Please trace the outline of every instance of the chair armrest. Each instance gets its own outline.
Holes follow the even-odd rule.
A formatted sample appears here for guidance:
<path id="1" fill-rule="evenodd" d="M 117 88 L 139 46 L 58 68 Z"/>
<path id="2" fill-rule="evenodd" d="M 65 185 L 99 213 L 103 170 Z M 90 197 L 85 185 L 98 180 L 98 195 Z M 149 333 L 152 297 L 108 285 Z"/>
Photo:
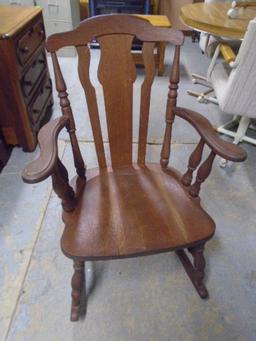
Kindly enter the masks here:
<path id="1" fill-rule="evenodd" d="M 235 162 L 239 162 L 243 161 L 247 158 L 247 154 L 243 149 L 236 145 L 221 139 L 207 119 L 198 113 L 184 108 L 179 108 L 174 108 L 174 113 L 178 116 L 182 118 L 191 124 L 197 131 L 206 144 L 211 148 L 214 153 L 228 160 Z"/>
<path id="2" fill-rule="evenodd" d="M 29 183 L 35 183 L 40 182 L 44 180 L 51 175 L 58 159 L 58 148 L 57 143 L 58 135 L 61 130 L 67 123 L 69 119 L 63 116 L 51 121 L 42 127 L 39 132 L 38 137 L 38 141 L 40 149 L 40 153 L 39 158 L 33 161 L 25 167 L 22 173 L 22 178 L 24 182 Z"/>

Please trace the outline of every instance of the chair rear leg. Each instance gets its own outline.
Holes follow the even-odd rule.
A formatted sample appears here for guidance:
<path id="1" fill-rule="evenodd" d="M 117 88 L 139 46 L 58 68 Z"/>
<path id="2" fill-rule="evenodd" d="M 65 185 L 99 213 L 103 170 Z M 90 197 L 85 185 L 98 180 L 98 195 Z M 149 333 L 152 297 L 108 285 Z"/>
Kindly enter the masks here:
<path id="1" fill-rule="evenodd" d="M 73 274 L 71 282 L 72 292 L 71 297 L 72 295 L 71 315 L 70 319 L 72 320 L 70 321 L 78 321 L 79 317 L 79 313 L 81 300 L 81 294 L 84 288 L 85 282 L 85 272 L 84 267 L 85 269 L 85 263 L 84 261 L 80 261 L 74 260 L 73 266 L 74 268 L 74 274 Z"/>
<path id="2" fill-rule="evenodd" d="M 208 297 L 209 295 L 207 290 L 203 282 L 204 276 L 205 263 L 205 259 L 203 254 L 204 250 L 204 243 L 201 244 L 196 246 L 188 249 L 188 251 L 192 254 L 193 258 L 193 265 L 190 261 L 187 255 L 184 250 L 180 250 L 176 251 L 176 253 L 181 261 L 182 264 L 186 272 L 198 293 L 201 298 L 204 299 Z"/>

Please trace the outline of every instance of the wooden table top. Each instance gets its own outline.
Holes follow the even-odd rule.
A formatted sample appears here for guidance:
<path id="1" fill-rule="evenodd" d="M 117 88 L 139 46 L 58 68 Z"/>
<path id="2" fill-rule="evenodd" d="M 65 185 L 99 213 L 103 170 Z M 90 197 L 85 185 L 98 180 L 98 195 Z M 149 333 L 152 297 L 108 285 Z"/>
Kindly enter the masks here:
<path id="1" fill-rule="evenodd" d="M 8 6 L 0 5 L 0 38 L 7 38 L 12 36 L 16 34 L 19 30 L 22 27 L 31 19 L 43 10 L 38 6 L 31 7 L 27 6 Z"/>
<path id="2" fill-rule="evenodd" d="M 227 12 L 231 7 L 230 3 L 197 3 L 185 5 L 181 8 L 180 17 L 184 24 L 194 29 L 206 32 L 216 36 L 222 36 L 230 38 L 241 39 L 243 38 L 250 20 L 256 17 L 256 8 L 252 7 L 244 9 L 239 9 L 239 16 L 235 19 L 231 19 L 227 17 Z"/>

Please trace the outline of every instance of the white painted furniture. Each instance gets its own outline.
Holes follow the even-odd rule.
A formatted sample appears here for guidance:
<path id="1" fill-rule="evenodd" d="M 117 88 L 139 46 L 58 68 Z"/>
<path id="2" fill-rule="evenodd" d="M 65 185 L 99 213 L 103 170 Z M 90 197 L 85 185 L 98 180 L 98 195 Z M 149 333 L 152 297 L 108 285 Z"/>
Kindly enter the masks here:
<path id="1" fill-rule="evenodd" d="M 43 10 L 44 22 L 47 36 L 56 33 L 72 30 L 79 25 L 80 21 L 80 17 L 79 0 L 36 0 L 36 5 L 42 6 Z M 62 56 L 75 56 L 75 49 L 71 47 L 67 47 L 62 49 L 58 54 Z"/>
<path id="2" fill-rule="evenodd" d="M 206 32 L 201 32 L 200 37 L 199 44 L 200 48 L 208 57 L 212 57 L 217 46 L 219 42 L 220 37 L 217 39 L 208 33 Z M 232 3 L 232 0 L 206 0 L 203 2 L 208 3 L 219 2 L 228 3 L 228 2 Z M 223 40 L 227 41 L 227 39 L 223 38 Z"/>
<path id="3" fill-rule="evenodd" d="M 256 18 L 250 21 L 249 25 L 235 60 L 229 63 L 222 61 L 218 61 L 217 57 L 219 53 L 219 46 L 216 50 L 213 58 L 214 62 L 210 65 L 207 76 L 207 82 L 212 85 L 216 96 L 216 98 L 205 96 L 203 97 L 203 101 L 217 103 L 223 112 L 234 116 L 232 120 L 217 128 L 217 131 L 229 136 L 234 137 L 234 143 L 237 144 L 240 142 L 245 141 L 256 145 L 256 139 L 245 135 L 250 126 L 253 128 L 253 122 L 256 118 L 256 37 Z M 237 122 L 238 124 L 237 132 L 232 129 Z M 221 165 L 225 166 L 226 163 L 224 159 Z"/>

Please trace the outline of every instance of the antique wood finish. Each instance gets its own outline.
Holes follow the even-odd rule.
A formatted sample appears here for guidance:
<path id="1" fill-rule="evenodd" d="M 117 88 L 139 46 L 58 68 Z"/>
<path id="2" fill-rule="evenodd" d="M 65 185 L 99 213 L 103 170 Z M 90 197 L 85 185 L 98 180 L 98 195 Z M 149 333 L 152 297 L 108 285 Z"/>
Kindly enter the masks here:
<path id="1" fill-rule="evenodd" d="M 216 155 L 212 150 L 209 156 L 199 168 L 197 173 L 196 180 L 192 186 L 190 186 L 189 192 L 191 196 L 196 197 L 198 196 L 201 188 L 201 185 L 206 179 L 209 175 L 211 171 L 213 162 Z"/>
<path id="2" fill-rule="evenodd" d="M 194 261 L 194 265 L 192 265 L 185 251 L 186 250 L 177 250 L 176 253 L 181 261 L 182 264 L 187 274 L 201 298 L 204 299 L 208 298 L 209 296 L 208 292 L 203 282 L 204 277 L 205 261 L 203 253 L 204 249 L 204 243 L 202 243 L 192 248 L 188 248 L 188 251 L 192 254 Z"/>
<path id="3" fill-rule="evenodd" d="M 71 295 L 72 297 L 71 314 L 71 318 L 70 316 L 71 321 L 78 321 L 79 317 L 79 312 L 81 300 L 81 294 L 83 290 L 84 288 L 85 290 L 85 264 L 83 261 L 79 261 L 75 260 L 73 263 L 74 271 L 71 282 L 72 291 Z"/>
<path id="4" fill-rule="evenodd" d="M 74 274 L 72 280 L 72 297 L 71 320 L 78 321 L 81 293 L 84 287 L 84 262 L 88 260 L 100 260 L 133 257 L 175 250 L 200 297 L 205 298 L 209 295 L 203 283 L 205 261 L 203 255 L 203 245 L 214 235 L 215 225 L 211 217 L 203 210 L 197 197 L 202 183 L 210 173 L 215 154 L 236 162 L 246 159 L 246 154 L 241 148 L 220 139 L 206 118 L 190 110 L 176 107 L 176 102 L 179 77 L 179 55 L 183 37 L 182 33 L 172 29 L 161 29 L 153 27 L 145 20 L 126 15 L 110 15 L 93 18 L 85 21 L 74 31 L 54 35 L 47 40 L 47 48 L 52 53 L 57 89 L 59 94 L 63 117 L 47 124 L 39 135 L 41 156 L 23 171 L 23 180 L 32 183 L 40 181 L 52 175 L 54 189 L 62 200 L 65 229 L 61 239 L 61 247 L 64 254 L 74 260 Z M 83 176 L 84 167 L 76 139 L 74 121 L 65 85 L 55 53 L 60 47 L 74 45 L 78 52 L 78 73 L 85 93 L 94 137 L 99 168 L 87 170 L 86 182 Z M 155 73 L 154 52 L 155 42 L 166 41 L 176 45 L 174 60 L 171 71 L 166 113 L 166 127 L 161 156 L 161 165 L 145 163 L 151 88 Z M 198 131 L 201 140 L 189 159 L 187 172 L 183 176 L 175 170 L 167 167 L 169 161 L 172 125 L 175 115 L 187 121 Z M 131 45 L 135 36 L 143 41 L 143 55 L 145 66 L 145 78 L 141 87 L 140 120 L 137 164 L 132 164 L 132 94 L 136 73 L 131 51 Z M 93 38 L 98 40 L 101 47 L 101 55 L 98 72 L 98 77 L 103 87 L 111 155 L 111 166 L 106 164 L 95 89 L 89 78 L 90 54 L 88 44 Z M 57 139 L 59 131 L 64 127 L 68 127 L 73 147 L 74 157 L 78 175 L 69 182 L 65 167 L 58 158 Z M 209 157 L 200 166 L 203 148 L 205 144 L 211 149 Z M 199 167 L 195 182 L 191 186 L 193 171 Z M 192 255 L 195 262 L 191 263 L 186 253 L 186 248 Z"/>
<path id="5" fill-rule="evenodd" d="M 200 163 L 202 158 L 202 154 L 204 146 L 204 141 L 205 140 L 201 139 L 197 146 L 191 155 L 189 159 L 188 167 L 187 171 L 183 176 L 181 181 L 184 186 L 190 186 L 192 181 L 193 175 L 193 173 L 196 169 Z"/>
<path id="6" fill-rule="evenodd" d="M 58 92 L 60 100 L 60 104 L 62 112 L 64 116 L 69 118 L 67 128 L 70 138 L 72 148 L 73 152 L 74 162 L 77 173 L 81 178 L 85 178 L 85 167 L 83 159 L 80 150 L 75 132 L 76 130 L 72 110 L 70 106 L 70 102 L 68 98 L 68 93 L 66 92 L 67 88 L 62 74 L 60 68 L 56 54 L 57 53 L 52 53 L 52 58 L 54 69 L 56 88 Z"/>
<path id="7" fill-rule="evenodd" d="M 27 183 L 36 183 L 42 181 L 51 175 L 57 162 L 58 156 L 58 148 L 57 141 L 58 135 L 61 129 L 66 126 L 69 119 L 66 117 L 61 117 L 47 123 L 40 131 L 38 135 L 38 141 L 40 149 L 40 154 L 39 158 L 30 163 L 29 166 L 25 167 L 22 173 L 23 180 Z"/>
<path id="8" fill-rule="evenodd" d="M 179 71 L 180 51 L 180 47 L 176 46 L 174 58 L 172 67 L 170 75 L 170 82 L 167 102 L 166 113 L 166 126 L 163 144 L 161 154 L 161 159 L 160 161 L 162 168 L 166 168 L 168 166 L 170 154 L 171 145 L 171 141 L 172 127 L 174 120 L 174 112 L 173 110 L 176 105 L 177 97 L 178 93 Z"/>
<path id="9" fill-rule="evenodd" d="M 131 48 L 133 39 L 133 35 L 112 35 L 108 36 L 102 36 L 97 39 L 100 45 L 101 51 L 101 55 L 98 72 L 99 80 L 103 87 L 109 139 L 112 167 L 118 167 L 132 164 L 132 124 L 133 92 L 133 84 L 136 78 L 136 71 L 134 62 L 131 53 Z M 119 49 L 119 53 L 115 52 Z"/>
<path id="10" fill-rule="evenodd" d="M 139 133 L 138 152 L 138 164 L 145 164 L 146 147 L 147 141 L 147 136 L 149 115 L 150 105 L 151 89 L 155 74 L 154 51 L 155 43 L 143 43 L 142 53 L 145 70 L 145 77 L 141 89 L 140 115 Z"/>
<path id="11" fill-rule="evenodd" d="M 235 162 L 241 162 L 245 160 L 247 156 L 246 152 L 241 148 L 220 138 L 216 131 L 213 128 L 209 121 L 203 116 L 198 113 L 188 109 L 175 107 L 174 110 L 175 115 L 185 120 L 193 126 L 197 131 L 206 144 L 214 151 L 214 153 L 228 160 Z"/>
<path id="12" fill-rule="evenodd" d="M 70 211 L 74 210 L 75 206 L 76 206 L 75 197 L 73 189 L 69 184 L 68 172 L 67 171 L 65 167 L 59 159 L 58 157 L 54 168 L 52 176 L 52 180 L 53 188 L 56 193 L 62 201 L 62 206 L 64 210 L 69 212 Z"/>
<path id="13" fill-rule="evenodd" d="M 77 209 L 70 213 L 64 212 L 63 218 L 66 225 L 61 241 L 61 248 L 65 255 L 71 258 L 90 260 L 102 260 L 106 258 L 120 258 L 143 255 L 189 247 L 199 241 L 206 241 L 213 236 L 215 228 L 214 222 L 200 206 L 199 202 L 188 196 L 180 181 L 181 175 L 174 170 L 168 169 L 162 171 L 160 165 L 147 163 L 146 167 L 135 165 L 112 170 L 88 170 L 86 187 L 83 192 L 79 188 L 75 189 L 77 201 Z"/>
<path id="14" fill-rule="evenodd" d="M 0 95 L 1 108 L 0 113 L 0 129 L 6 144 L 13 145 L 21 145 L 24 151 L 33 151 L 37 143 L 37 133 L 43 124 L 51 117 L 53 100 L 52 95 L 52 86 L 48 71 L 47 61 L 44 48 L 45 37 L 44 26 L 41 9 L 37 7 L 5 6 L 0 6 L 0 54 L 1 58 L 0 69 L 0 86 L 1 90 Z"/>
<path id="15" fill-rule="evenodd" d="M 110 15 L 104 15 L 90 18 L 80 24 L 75 30 L 63 33 L 54 34 L 47 39 L 46 47 L 49 52 L 54 52 L 59 49 L 66 46 L 82 46 L 88 44 L 93 38 L 108 35 L 117 34 L 127 34 L 135 36 L 142 41 L 147 42 L 168 42 L 177 45 L 182 45 L 184 38 L 182 32 L 172 28 L 153 27 L 147 20 L 130 15 L 121 14 L 119 15 L 112 14 Z"/>
<path id="16" fill-rule="evenodd" d="M 13 7 L 7 6 L 1 6 L 1 19 L 0 32 L 0 36 L 4 36 L 11 37 L 16 35 L 18 30 L 22 29 L 27 23 L 29 19 L 33 19 L 36 16 L 41 13 L 41 9 L 38 7 L 25 7 L 11 6 Z"/>
<path id="17" fill-rule="evenodd" d="M 97 101 L 95 89 L 92 84 L 90 80 L 89 74 L 90 60 L 90 49 L 86 46 L 78 46 L 77 49 L 79 61 L 78 64 L 78 69 L 80 80 L 83 86 L 87 102 L 88 110 L 90 117 L 95 146 L 99 165 L 102 168 L 106 168 L 106 161 L 103 142 L 99 116 Z"/>

